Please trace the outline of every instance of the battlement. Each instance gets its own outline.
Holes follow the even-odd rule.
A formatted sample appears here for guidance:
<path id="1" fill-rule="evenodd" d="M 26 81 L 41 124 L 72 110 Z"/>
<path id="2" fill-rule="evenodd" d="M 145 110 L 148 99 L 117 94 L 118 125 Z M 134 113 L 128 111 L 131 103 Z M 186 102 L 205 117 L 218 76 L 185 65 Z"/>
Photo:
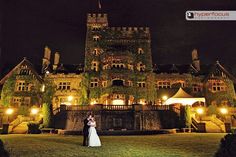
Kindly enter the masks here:
<path id="1" fill-rule="evenodd" d="M 102 27 L 100 26 L 104 27 L 108 26 L 108 23 L 107 14 L 103 13 L 104 14 L 100 13 L 96 14 L 89 14 L 91 13 L 87 14 L 87 26 L 93 27 L 94 26 L 98 26 Z"/>
<path id="2" fill-rule="evenodd" d="M 150 33 L 150 28 L 148 27 L 110 27 L 107 29 L 111 29 L 113 31 L 118 31 L 131 32 L 135 32 L 144 31 L 146 33 Z"/>

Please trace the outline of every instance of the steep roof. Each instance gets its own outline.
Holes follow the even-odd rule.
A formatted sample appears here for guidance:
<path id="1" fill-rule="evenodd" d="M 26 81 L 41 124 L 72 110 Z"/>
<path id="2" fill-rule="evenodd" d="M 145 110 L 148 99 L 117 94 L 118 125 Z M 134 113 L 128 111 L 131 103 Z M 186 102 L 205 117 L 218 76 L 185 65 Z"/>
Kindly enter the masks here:
<path id="1" fill-rule="evenodd" d="M 235 83 L 236 83 L 236 78 L 228 71 L 218 62 L 220 61 L 216 61 L 216 63 L 210 67 L 208 68 L 208 72 L 206 76 L 203 81 L 207 81 L 212 75 L 212 74 L 214 75 L 218 75 L 216 74 L 223 75 L 218 73 L 221 72 L 222 72 Z"/>
<path id="2" fill-rule="evenodd" d="M 55 73 L 67 73 L 65 74 L 70 73 L 74 73 L 79 74 L 84 72 L 84 65 L 80 64 L 61 64 L 59 65 L 58 65 L 57 69 L 52 72 Z"/>
<path id="3" fill-rule="evenodd" d="M 158 74 L 163 73 L 177 73 L 184 74 L 182 73 L 196 74 L 198 71 L 190 64 L 155 64 L 153 68 L 153 71 Z"/>
<path id="4" fill-rule="evenodd" d="M 4 84 L 4 83 L 13 73 L 15 71 L 19 68 L 20 68 L 21 65 L 27 65 L 32 72 L 33 74 L 37 79 L 38 80 L 41 82 L 43 82 L 43 80 L 39 74 L 38 74 L 33 65 L 33 64 L 24 57 L 24 59 L 9 72 L 0 80 L 0 84 Z"/>

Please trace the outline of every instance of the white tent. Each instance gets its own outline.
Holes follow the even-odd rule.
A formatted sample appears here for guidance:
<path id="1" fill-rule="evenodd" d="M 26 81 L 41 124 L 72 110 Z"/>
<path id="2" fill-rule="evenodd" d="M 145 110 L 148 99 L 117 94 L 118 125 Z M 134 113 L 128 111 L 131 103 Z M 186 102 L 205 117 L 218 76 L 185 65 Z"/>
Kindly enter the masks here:
<path id="1" fill-rule="evenodd" d="M 182 88 L 180 88 L 175 95 L 170 98 L 166 100 L 164 104 L 167 105 L 174 104 L 178 103 L 184 105 L 191 105 L 195 103 L 196 102 L 204 102 L 205 104 L 205 98 L 203 97 L 194 97 L 185 92 Z"/>

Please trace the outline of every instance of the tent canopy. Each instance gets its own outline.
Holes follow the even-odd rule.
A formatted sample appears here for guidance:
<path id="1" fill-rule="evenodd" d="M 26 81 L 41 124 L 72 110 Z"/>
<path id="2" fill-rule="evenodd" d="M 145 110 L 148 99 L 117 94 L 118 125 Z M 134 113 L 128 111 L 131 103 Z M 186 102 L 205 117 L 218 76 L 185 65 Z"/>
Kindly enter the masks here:
<path id="1" fill-rule="evenodd" d="M 164 104 L 167 105 L 174 104 L 179 103 L 177 104 L 187 105 L 191 105 L 195 103 L 196 102 L 204 102 L 205 104 L 205 98 L 203 97 L 194 97 L 185 92 L 181 87 L 176 93 L 175 95 L 170 98 L 166 100 Z"/>

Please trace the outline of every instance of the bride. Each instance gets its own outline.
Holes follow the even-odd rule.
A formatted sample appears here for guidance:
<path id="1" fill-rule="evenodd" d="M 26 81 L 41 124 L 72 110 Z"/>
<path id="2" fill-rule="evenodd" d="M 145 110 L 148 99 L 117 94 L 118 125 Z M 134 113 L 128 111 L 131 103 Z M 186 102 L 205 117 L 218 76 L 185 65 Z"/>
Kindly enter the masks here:
<path id="1" fill-rule="evenodd" d="M 99 137 L 95 128 L 96 126 L 96 120 L 95 122 L 94 117 L 93 117 L 89 120 L 88 125 L 90 126 L 89 129 L 88 142 L 88 146 L 91 147 L 96 147 L 101 146 L 101 143 Z"/>

